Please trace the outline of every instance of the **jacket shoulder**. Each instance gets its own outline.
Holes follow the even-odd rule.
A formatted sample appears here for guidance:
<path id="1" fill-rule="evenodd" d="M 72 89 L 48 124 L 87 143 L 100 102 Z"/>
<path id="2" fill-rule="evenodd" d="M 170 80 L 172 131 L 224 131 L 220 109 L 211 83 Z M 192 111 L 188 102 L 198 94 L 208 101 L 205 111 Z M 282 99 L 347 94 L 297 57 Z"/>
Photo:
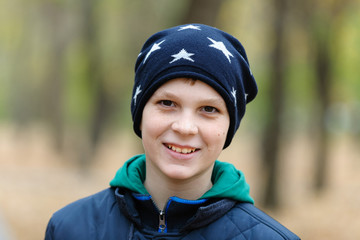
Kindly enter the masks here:
<path id="1" fill-rule="evenodd" d="M 80 212 L 83 218 L 86 213 L 86 215 L 91 214 L 96 214 L 100 210 L 104 211 L 103 207 L 108 207 L 112 205 L 116 202 L 114 195 L 114 191 L 112 189 L 108 188 L 97 193 L 81 199 L 71 203 L 57 211 L 53 214 L 52 219 L 59 220 L 63 218 L 75 218 L 79 217 Z"/>
<path id="2" fill-rule="evenodd" d="M 301 239 L 293 233 L 288 229 L 277 221 L 259 209 L 252 204 L 248 203 L 237 203 L 234 207 L 227 215 L 231 220 L 235 226 L 239 229 L 242 235 L 245 236 L 245 239 L 263 239 L 261 240 L 270 239 L 285 239 L 283 240 Z"/>
<path id="3" fill-rule="evenodd" d="M 117 220 L 121 219 L 120 212 L 115 199 L 114 190 L 109 188 L 95 194 L 71 203 L 54 213 L 49 222 L 46 230 L 45 239 L 97 239 L 99 235 L 108 234 L 103 231 L 105 226 L 109 227 L 109 225 L 118 223 L 119 222 L 110 220 Z"/>

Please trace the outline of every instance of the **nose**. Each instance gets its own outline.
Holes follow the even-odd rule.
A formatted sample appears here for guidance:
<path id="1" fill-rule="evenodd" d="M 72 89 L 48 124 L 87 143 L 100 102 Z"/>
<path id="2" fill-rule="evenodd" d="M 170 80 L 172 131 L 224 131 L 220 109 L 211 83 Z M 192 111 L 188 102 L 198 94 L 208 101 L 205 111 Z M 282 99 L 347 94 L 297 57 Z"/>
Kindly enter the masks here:
<path id="1" fill-rule="evenodd" d="M 195 118 L 192 114 L 186 113 L 181 113 L 183 114 L 179 114 L 175 120 L 172 125 L 172 128 L 174 131 L 184 135 L 193 135 L 198 133 L 198 128 L 196 123 Z"/>

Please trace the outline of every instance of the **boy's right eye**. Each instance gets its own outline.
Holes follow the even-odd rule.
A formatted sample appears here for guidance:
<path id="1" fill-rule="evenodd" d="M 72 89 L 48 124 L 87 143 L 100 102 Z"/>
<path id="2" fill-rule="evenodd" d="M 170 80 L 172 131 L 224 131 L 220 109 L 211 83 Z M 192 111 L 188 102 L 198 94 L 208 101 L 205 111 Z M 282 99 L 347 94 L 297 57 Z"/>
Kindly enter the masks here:
<path id="1" fill-rule="evenodd" d="M 174 104 L 173 101 L 169 100 L 162 100 L 158 102 L 160 103 L 160 104 L 167 107 L 171 107 L 175 105 Z"/>

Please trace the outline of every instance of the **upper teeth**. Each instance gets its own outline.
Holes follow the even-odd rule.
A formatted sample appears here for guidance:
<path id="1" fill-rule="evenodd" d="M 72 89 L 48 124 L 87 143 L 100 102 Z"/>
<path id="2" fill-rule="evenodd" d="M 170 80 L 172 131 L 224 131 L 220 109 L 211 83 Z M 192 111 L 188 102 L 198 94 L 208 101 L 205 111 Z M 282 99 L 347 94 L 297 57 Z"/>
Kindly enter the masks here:
<path id="1" fill-rule="evenodd" d="M 185 154 L 194 152 L 197 149 L 195 148 L 181 148 L 170 145 L 167 145 L 168 148 L 179 153 L 183 153 Z"/>

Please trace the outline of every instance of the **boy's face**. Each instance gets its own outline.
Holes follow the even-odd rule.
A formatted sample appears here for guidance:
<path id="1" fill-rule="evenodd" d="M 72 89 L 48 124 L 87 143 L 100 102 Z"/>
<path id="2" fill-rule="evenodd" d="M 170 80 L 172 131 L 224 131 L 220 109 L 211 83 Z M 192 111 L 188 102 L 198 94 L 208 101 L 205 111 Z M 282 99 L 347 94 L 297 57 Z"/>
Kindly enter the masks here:
<path id="1" fill-rule="evenodd" d="M 182 78 L 178 78 L 169 81 L 162 85 L 152 96 L 146 104 L 143 111 L 141 126 L 143 146 L 145 150 L 147 165 L 147 170 L 161 175 L 164 179 L 181 180 L 187 180 L 196 179 L 200 177 L 211 177 L 214 162 L 218 157 L 222 150 L 226 139 L 230 121 L 225 101 L 212 87 L 201 81 Z"/>

